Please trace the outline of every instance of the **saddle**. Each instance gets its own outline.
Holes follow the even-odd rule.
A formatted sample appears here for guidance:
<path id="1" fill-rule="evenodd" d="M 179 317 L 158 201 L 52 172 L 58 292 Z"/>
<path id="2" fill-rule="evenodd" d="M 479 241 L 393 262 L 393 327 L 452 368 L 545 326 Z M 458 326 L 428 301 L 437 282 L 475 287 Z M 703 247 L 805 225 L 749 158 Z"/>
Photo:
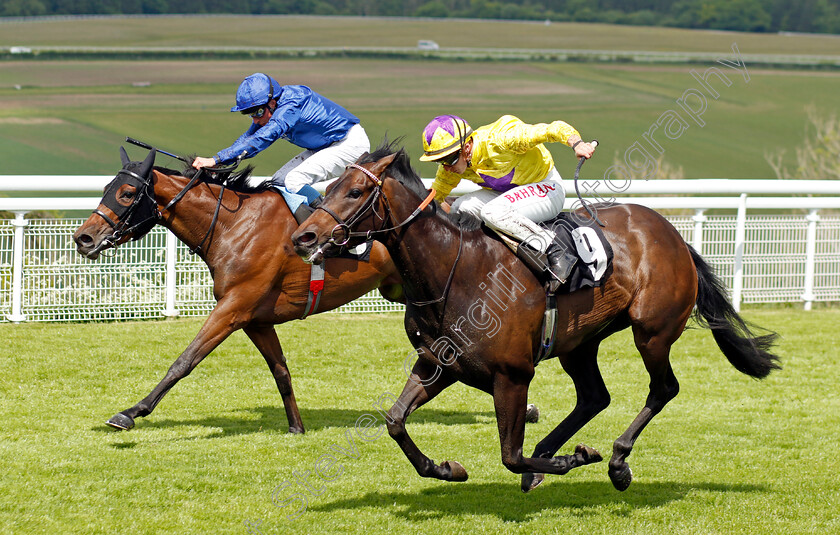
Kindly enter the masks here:
<path id="1" fill-rule="evenodd" d="M 560 283 L 552 278 L 546 271 L 547 261 L 546 254 L 533 249 L 525 243 L 518 242 L 503 234 L 497 233 L 508 246 L 535 274 L 545 285 L 548 293 L 570 293 L 584 288 L 601 286 L 611 273 L 612 269 L 613 250 L 596 221 L 573 213 L 563 212 L 553 219 L 539 224 L 554 235 L 554 246 L 577 258 L 565 283 Z"/>
<path id="2" fill-rule="evenodd" d="M 607 280 L 612 271 L 613 250 L 596 221 L 573 213 L 563 212 L 554 219 L 540 224 L 543 228 L 553 233 L 555 246 L 577 258 L 565 283 L 561 283 L 546 272 L 547 262 L 546 254 L 537 251 L 526 244 L 518 242 L 500 233 L 497 233 L 513 252 L 528 265 L 545 286 L 546 292 L 546 306 L 541 332 L 541 348 L 535 359 L 535 365 L 550 354 L 555 341 L 557 330 L 557 318 L 556 297 L 557 293 L 570 293 L 588 287 L 599 287 Z"/>

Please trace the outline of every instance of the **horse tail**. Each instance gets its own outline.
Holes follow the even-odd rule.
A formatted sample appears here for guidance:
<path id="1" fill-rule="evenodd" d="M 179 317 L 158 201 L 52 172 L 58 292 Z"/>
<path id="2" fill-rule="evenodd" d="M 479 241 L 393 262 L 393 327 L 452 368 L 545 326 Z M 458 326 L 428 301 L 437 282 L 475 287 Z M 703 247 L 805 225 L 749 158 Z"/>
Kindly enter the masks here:
<path id="1" fill-rule="evenodd" d="M 710 329 L 718 346 L 733 366 L 743 373 L 756 378 L 764 378 L 774 369 L 780 369 L 777 356 L 768 351 L 774 345 L 779 335 L 773 332 L 757 336 L 753 333 L 751 327 L 736 311 L 726 296 L 726 291 L 723 285 L 712 269 L 701 256 L 688 244 L 698 277 L 698 291 L 695 316 L 700 325 Z"/>

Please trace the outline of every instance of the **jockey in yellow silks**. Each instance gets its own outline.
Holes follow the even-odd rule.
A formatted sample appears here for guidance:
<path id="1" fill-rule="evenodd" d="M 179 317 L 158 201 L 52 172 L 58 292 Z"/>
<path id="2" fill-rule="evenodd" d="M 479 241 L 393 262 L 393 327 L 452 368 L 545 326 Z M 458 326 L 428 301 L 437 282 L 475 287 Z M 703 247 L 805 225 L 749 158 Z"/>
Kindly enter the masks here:
<path id="1" fill-rule="evenodd" d="M 556 217 L 563 208 L 565 197 L 562 180 L 544 143 L 559 142 L 572 147 L 578 157 L 589 158 L 594 152 L 594 147 L 583 141 L 577 130 L 563 121 L 535 124 L 528 124 L 511 115 L 503 116 L 493 123 L 473 130 L 462 118 L 451 115 L 437 117 L 428 124 L 422 134 L 424 153 L 420 160 L 440 163 L 432 186 L 437 192 L 436 199 L 442 203 L 462 178 L 479 184 L 483 189 L 462 196 L 453 203 L 452 210 L 470 213 L 495 230 L 527 244 L 547 256 L 549 272 L 563 283 L 568 276 L 577 258 L 554 245 L 552 233 L 536 224 Z"/>

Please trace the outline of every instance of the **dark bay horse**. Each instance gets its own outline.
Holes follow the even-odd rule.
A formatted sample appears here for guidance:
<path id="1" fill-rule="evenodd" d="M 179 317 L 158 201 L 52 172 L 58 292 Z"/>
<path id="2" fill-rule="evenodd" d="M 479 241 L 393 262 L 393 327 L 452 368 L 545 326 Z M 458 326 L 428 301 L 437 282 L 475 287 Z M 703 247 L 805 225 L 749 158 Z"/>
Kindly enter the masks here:
<path id="1" fill-rule="evenodd" d="M 777 357 L 769 352 L 776 334 L 754 335 L 726 298 L 724 289 L 708 265 L 664 218 L 648 208 L 630 204 L 598 208 L 597 215 L 605 224 L 604 232 L 614 251 L 613 272 L 603 286 L 557 296 L 559 332 L 549 358 L 557 357 L 575 384 L 578 402 L 569 415 L 537 445 L 531 458 L 523 455 L 526 400 L 541 343 L 540 330 L 546 302 L 543 286 L 533 273 L 500 241 L 479 225 L 445 214 L 435 202 L 420 209 L 428 193 L 410 166 L 406 152 L 385 146 L 349 169 L 331 186 L 324 202 L 291 236 L 297 252 L 309 262 L 320 262 L 341 244 L 373 237 L 386 246 L 402 277 L 407 304 L 404 327 L 418 354 L 408 382 L 387 417 L 387 429 L 421 476 L 453 481 L 467 479 L 467 471 L 454 460 L 437 465 L 419 450 L 405 430 L 406 417 L 458 380 L 493 395 L 501 446 L 502 463 L 511 471 L 522 474 L 522 489 L 527 492 L 542 482 L 544 473 L 563 474 L 575 467 L 601 460 L 598 451 L 580 444 L 573 455 L 554 456 L 560 447 L 611 402 L 596 361 L 600 342 L 612 334 L 629 327 L 650 377 L 650 389 L 644 408 L 614 444 L 608 472 L 616 489 L 625 491 L 633 478 L 626 460 L 642 430 L 678 392 L 679 387 L 668 358 L 671 346 L 680 337 L 696 304 L 698 320 L 711 331 L 722 352 L 739 371 L 761 379 L 777 367 Z"/>
<path id="2" fill-rule="evenodd" d="M 213 290 L 217 303 L 195 338 L 174 362 L 160 383 L 138 404 L 113 416 L 107 423 L 115 428 L 128 429 L 134 426 L 134 418 L 149 415 L 175 383 L 186 376 L 215 348 L 236 330 L 243 329 L 267 362 L 283 400 L 290 432 L 303 434 L 304 428 L 297 406 L 285 357 L 273 325 L 303 317 L 309 291 L 310 267 L 295 254 L 289 237 L 298 225 L 280 194 L 262 188 L 245 186 L 250 169 L 231 177 L 222 197 L 217 221 L 213 222 L 221 186 L 201 179 L 196 182 L 176 171 L 153 166 L 155 151 L 151 151 L 144 162 L 131 162 L 122 149 L 123 168 L 106 188 L 100 205 L 73 235 L 78 251 L 90 259 L 96 259 L 103 250 L 143 236 L 157 223 L 166 227 L 205 261 L 213 278 Z M 375 243 L 368 263 L 339 258 L 327 263 L 321 300 L 316 312 L 323 312 L 345 304 L 376 288 L 387 298 L 400 300 L 400 280 L 385 248 Z"/>

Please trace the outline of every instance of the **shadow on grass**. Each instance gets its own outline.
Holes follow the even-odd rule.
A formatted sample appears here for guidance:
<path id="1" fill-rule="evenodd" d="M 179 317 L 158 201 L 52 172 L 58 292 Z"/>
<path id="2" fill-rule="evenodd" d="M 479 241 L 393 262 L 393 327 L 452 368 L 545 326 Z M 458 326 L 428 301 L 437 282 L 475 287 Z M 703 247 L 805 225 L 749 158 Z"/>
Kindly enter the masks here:
<path id="1" fill-rule="evenodd" d="M 129 432 L 133 433 L 145 429 L 171 429 L 181 427 L 203 427 L 212 428 L 217 431 L 201 438 L 211 438 L 258 433 L 267 430 L 288 430 L 288 423 L 283 406 L 261 406 L 235 412 L 228 415 L 184 420 L 168 419 L 156 419 L 154 415 L 136 419 L 136 427 Z M 360 416 L 364 414 L 372 414 L 384 422 L 383 417 L 374 411 L 342 409 L 302 409 L 300 412 L 307 432 L 317 431 L 329 427 L 353 427 Z M 495 425 L 495 415 L 492 411 L 480 412 L 449 411 L 425 408 L 410 416 L 409 424 L 435 423 L 446 425 L 471 424 L 480 422 Z M 93 427 L 93 431 L 106 432 L 126 432 L 116 430 L 104 424 Z"/>
<path id="2" fill-rule="evenodd" d="M 334 501 L 323 505 L 310 507 L 309 511 L 330 512 L 345 510 L 379 508 L 394 516 L 416 521 L 473 515 L 492 516 L 507 522 L 522 522 L 538 518 L 545 509 L 553 511 L 564 509 L 569 514 L 581 517 L 603 515 L 605 505 L 613 516 L 624 516 L 639 508 L 658 508 L 683 499 L 692 491 L 705 491 L 725 493 L 743 493 L 766 492 L 767 488 L 761 485 L 710 483 L 657 482 L 653 483 L 635 482 L 623 493 L 615 490 L 610 482 L 581 482 L 557 481 L 543 485 L 527 494 L 520 492 L 518 478 L 511 478 L 511 483 L 451 483 L 416 492 L 369 493 L 356 498 Z"/>

